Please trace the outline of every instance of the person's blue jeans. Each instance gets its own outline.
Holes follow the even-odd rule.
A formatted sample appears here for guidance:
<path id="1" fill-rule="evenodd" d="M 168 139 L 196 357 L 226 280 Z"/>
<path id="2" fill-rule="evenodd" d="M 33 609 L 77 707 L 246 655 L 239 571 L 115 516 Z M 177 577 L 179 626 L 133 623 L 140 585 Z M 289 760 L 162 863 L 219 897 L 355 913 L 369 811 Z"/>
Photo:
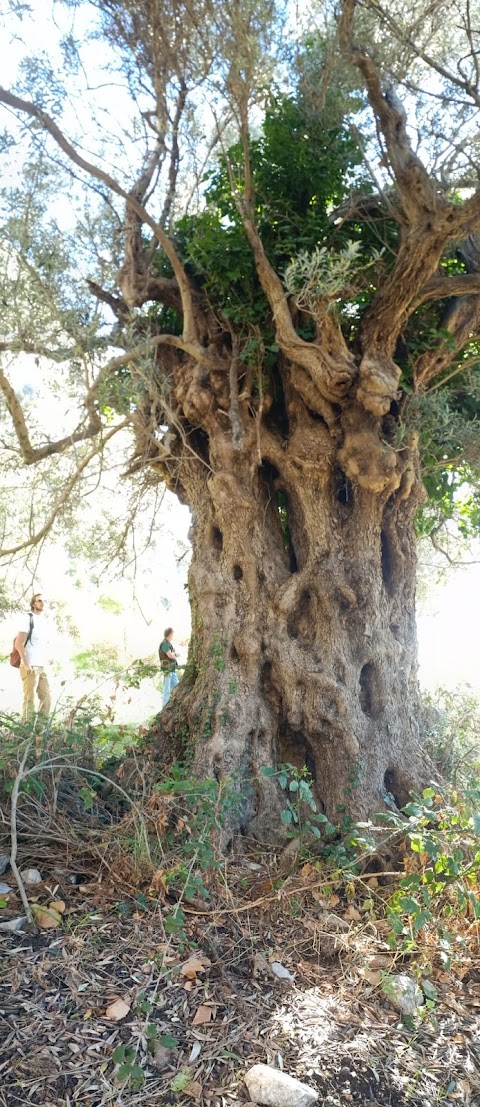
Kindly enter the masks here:
<path id="1" fill-rule="evenodd" d="M 178 685 L 179 679 L 176 672 L 173 671 L 164 675 L 162 706 L 166 705 L 174 688 Z"/>

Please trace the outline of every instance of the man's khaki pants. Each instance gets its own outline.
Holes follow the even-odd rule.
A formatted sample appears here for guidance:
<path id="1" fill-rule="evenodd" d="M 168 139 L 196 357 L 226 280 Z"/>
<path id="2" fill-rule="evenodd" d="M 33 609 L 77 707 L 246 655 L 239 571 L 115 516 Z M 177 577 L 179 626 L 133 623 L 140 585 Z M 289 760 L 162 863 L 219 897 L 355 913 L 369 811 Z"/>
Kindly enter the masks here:
<path id="1" fill-rule="evenodd" d="M 24 665 L 20 665 L 20 673 L 22 681 L 24 697 L 23 701 L 22 720 L 26 722 L 32 719 L 36 712 L 35 703 L 35 694 L 37 694 L 39 702 L 38 712 L 45 716 L 50 715 L 51 703 L 51 695 L 47 675 L 45 669 L 40 666 L 35 666 L 29 672 Z"/>

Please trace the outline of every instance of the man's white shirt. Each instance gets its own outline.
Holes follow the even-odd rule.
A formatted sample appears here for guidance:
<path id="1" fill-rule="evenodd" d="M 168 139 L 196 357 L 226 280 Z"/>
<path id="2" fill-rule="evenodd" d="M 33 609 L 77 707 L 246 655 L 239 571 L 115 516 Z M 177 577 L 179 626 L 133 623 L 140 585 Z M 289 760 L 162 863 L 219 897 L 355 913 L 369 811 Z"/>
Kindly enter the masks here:
<path id="1" fill-rule="evenodd" d="M 48 664 L 49 656 L 49 648 L 51 640 L 51 629 L 48 619 L 42 614 L 32 614 L 33 622 L 33 628 L 32 635 L 25 647 L 25 654 L 29 665 L 33 667 L 38 666 L 44 667 Z M 26 613 L 20 618 L 19 628 L 19 632 L 29 633 L 30 629 L 30 614 Z"/>

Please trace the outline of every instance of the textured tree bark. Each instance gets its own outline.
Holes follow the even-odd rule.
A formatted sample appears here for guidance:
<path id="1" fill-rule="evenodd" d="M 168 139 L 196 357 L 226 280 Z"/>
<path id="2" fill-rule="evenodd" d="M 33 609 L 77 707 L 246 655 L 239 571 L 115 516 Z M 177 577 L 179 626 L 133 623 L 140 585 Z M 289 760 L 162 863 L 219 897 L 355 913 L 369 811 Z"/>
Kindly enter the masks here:
<path id="1" fill-rule="evenodd" d="M 33 447 L 20 401 L 3 372 L 0 383 L 25 464 L 32 464 L 93 438 L 98 442 L 80 462 L 42 528 L 3 555 L 37 544 L 49 530 L 85 466 L 126 423 L 134 428 L 137 448 L 128 470 L 150 481 L 163 480 L 192 508 L 193 561 L 190 578 L 193 630 L 187 673 L 157 723 L 157 755 L 167 764 L 189 753 L 194 773 L 234 778 L 243 800 L 237 823 L 263 837 L 276 834 L 283 802 L 275 780 L 260 773 L 287 761 L 312 773 L 318 802 L 333 822 L 344 809 L 357 816 L 371 815 L 386 802 L 402 804 L 427 773 L 417 742 L 414 515 L 423 494 L 415 438 L 406 438 L 400 410 L 408 389 L 423 390 L 444 372 L 479 335 L 480 193 L 459 202 L 426 170 L 410 140 L 405 109 L 387 74 L 366 51 L 357 0 L 341 0 L 334 33 L 345 59 L 360 73 L 379 137 L 378 157 L 386 187 L 379 196 L 358 196 L 347 171 L 342 220 L 380 220 L 377 239 L 387 247 L 364 286 L 362 275 L 371 248 L 365 238 L 365 259 L 338 284 L 319 275 L 296 294 L 286 291 L 281 254 L 266 247 L 278 230 L 277 202 L 260 176 L 257 196 L 246 104 L 257 102 L 256 51 L 268 27 L 252 32 L 251 14 L 233 11 L 223 52 L 216 18 L 211 43 L 198 13 L 182 22 L 179 52 L 156 3 L 132 5 L 105 18 L 108 38 L 135 55 L 146 141 L 143 165 L 129 185 L 86 158 L 41 105 L 0 88 L 0 103 L 34 123 L 80 173 L 125 202 L 125 246 L 116 289 L 110 287 L 111 265 L 104 267 L 108 288 L 90 280 L 90 289 L 117 316 L 111 342 L 121 351 L 90 380 L 91 331 L 85 327 L 86 381 L 85 410 L 73 434 Z M 205 267 L 188 245 L 188 231 L 171 224 L 171 212 L 182 210 L 183 184 L 177 193 L 182 118 L 187 129 L 203 81 L 212 76 L 225 71 L 225 120 L 237 120 L 243 165 L 222 152 L 232 197 L 255 267 L 258 289 L 247 280 L 245 297 L 265 297 L 261 312 L 239 311 L 243 290 L 236 262 L 218 285 L 208 279 L 215 255 L 206 250 Z M 419 306 L 436 298 L 440 306 L 428 350 L 411 342 L 401 384 L 400 352 L 409 346 L 408 325 Z M 66 352 L 33 347 L 20 335 L 0 348 L 50 355 L 63 364 Z M 310 221 L 291 178 L 292 234 Z M 116 375 L 127 368 L 134 386 L 128 405 Z M 475 86 L 463 76 L 455 82 L 476 103 Z M 452 250 L 463 258 L 466 273 L 451 271 Z M 110 427 L 110 402 L 126 420 Z M 292 122 L 291 155 L 295 159 L 298 133 Z M 143 110 L 149 85 L 153 94 L 152 111 Z M 391 220 L 396 234 L 384 236 L 383 220 Z M 334 233 L 325 235 L 324 247 L 333 249 Z M 98 349 L 106 349 L 103 319 Z M 263 243 L 260 229 L 273 219 Z M 324 139 L 330 151 L 328 115 Z M 397 34 L 388 14 L 388 33 Z M 387 17 L 379 11 L 379 32 Z"/>
<path id="2" fill-rule="evenodd" d="M 210 438 L 207 458 L 184 460 L 182 475 L 185 497 L 191 506 L 193 555 L 189 584 L 194 626 L 186 675 L 158 721 L 158 742 L 163 761 L 192 754 L 194 771 L 202 776 L 233 777 L 245 799 L 238 817 L 239 826 L 265 840 L 277 835 L 284 798 L 274 779 L 263 776 L 260 769 L 288 762 L 311 771 L 318 806 L 336 823 L 345 811 L 358 818 L 380 811 L 392 796 L 399 807 L 407 800 L 410 789 L 421 786 L 426 771 L 417 741 L 418 696 L 415 615 L 415 556 L 414 513 L 422 496 L 415 447 L 403 452 L 403 476 L 372 490 L 345 476 L 350 457 L 346 441 L 353 441 L 356 466 L 361 435 L 368 441 L 369 417 L 358 404 L 338 415 L 337 424 L 330 426 L 292 393 L 282 422 L 276 413 L 275 430 L 268 429 L 268 419 L 245 435 L 242 448 L 235 448 L 230 430 Z M 371 436 L 370 453 L 374 457 L 378 437 Z M 382 433 L 386 440 L 391 432 L 385 420 Z"/>

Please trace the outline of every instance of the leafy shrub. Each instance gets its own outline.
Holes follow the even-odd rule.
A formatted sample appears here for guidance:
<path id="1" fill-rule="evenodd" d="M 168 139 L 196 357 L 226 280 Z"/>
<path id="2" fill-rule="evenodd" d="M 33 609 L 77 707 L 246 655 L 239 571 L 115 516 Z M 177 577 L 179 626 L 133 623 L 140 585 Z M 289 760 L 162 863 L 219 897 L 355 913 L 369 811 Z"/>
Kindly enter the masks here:
<path id="1" fill-rule="evenodd" d="M 187 863 L 193 859 L 200 870 L 205 871 L 216 866 L 217 842 L 228 825 L 229 817 L 244 804 L 248 789 L 245 785 L 240 789 L 232 777 L 220 782 L 213 778 L 198 779 L 187 775 L 186 767 L 179 762 L 172 767 L 170 775 L 156 785 L 154 790 L 158 801 L 164 848 L 180 852 Z M 195 888 L 191 894 L 197 894 Z"/>
<path id="2" fill-rule="evenodd" d="M 414 796 L 401 815 L 387 814 L 384 820 L 405 833 L 404 875 L 399 878 L 397 887 L 387 907 L 387 917 L 391 926 L 389 942 L 406 953 L 416 952 L 421 947 L 430 952 L 432 961 L 439 958 L 446 968 L 455 957 L 464 953 L 472 939 L 476 941 L 480 909 L 480 778 L 466 790 L 426 788 L 421 796 Z"/>

